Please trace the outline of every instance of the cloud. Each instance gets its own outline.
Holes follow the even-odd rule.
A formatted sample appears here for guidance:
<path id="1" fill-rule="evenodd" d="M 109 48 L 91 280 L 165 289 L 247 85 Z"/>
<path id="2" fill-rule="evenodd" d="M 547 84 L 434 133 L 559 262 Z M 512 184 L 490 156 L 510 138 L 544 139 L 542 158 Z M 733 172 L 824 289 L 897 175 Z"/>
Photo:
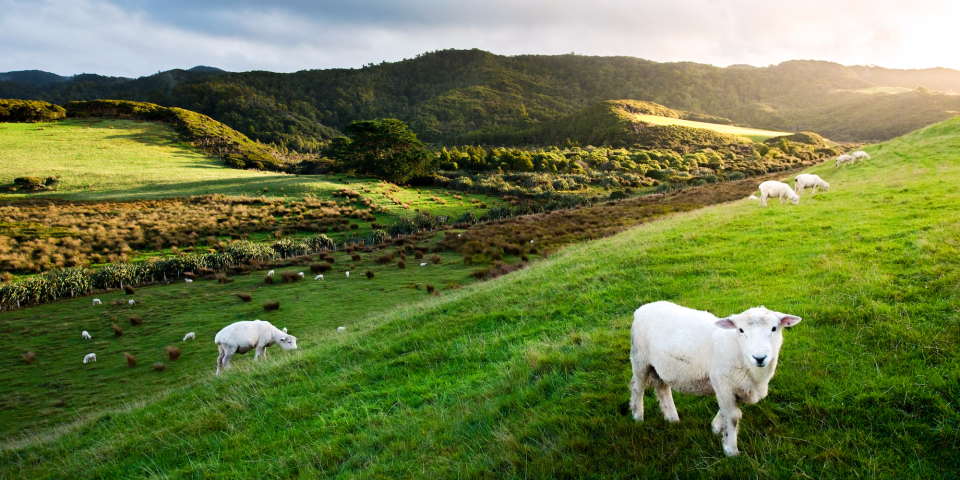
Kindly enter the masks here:
<path id="1" fill-rule="evenodd" d="M 721 65 L 740 63 L 764 65 L 800 58 L 904 68 L 943 66 L 960 69 L 960 57 L 945 54 L 953 41 L 951 19 L 960 17 L 960 1 L 826 0 L 791 1 L 749 0 L 594 1 L 496 0 L 481 2 L 365 0 L 356 2 L 295 0 L 266 2 L 250 0 L 216 1 L 0 0 L 0 71 L 38 68 L 63 74 L 86 72 L 128 76 L 148 75 L 156 71 L 205 64 L 235 71 L 253 70 L 294 71 L 313 68 L 358 67 L 371 62 L 395 61 L 427 51 L 449 48 L 479 48 L 505 55 L 579 53 L 589 55 L 628 55 L 659 61 L 691 61 Z"/>

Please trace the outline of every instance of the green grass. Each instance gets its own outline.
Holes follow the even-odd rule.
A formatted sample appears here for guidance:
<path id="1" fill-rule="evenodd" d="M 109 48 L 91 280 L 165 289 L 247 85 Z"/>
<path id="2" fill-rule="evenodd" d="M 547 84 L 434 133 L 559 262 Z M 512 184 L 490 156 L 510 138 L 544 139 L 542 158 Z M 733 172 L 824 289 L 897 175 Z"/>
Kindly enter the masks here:
<path id="1" fill-rule="evenodd" d="M 323 295 L 304 307 L 302 316 L 280 317 L 279 325 L 318 324 L 317 333 L 300 336 L 301 350 L 255 365 L 247 360 L 227 376 L 197 375 L 191 384 L 150 401 L 107 410 L 47 436 L 9 443 L 0 456 L 0 476 L 31 478 L 110 477 L 214 478 L 319 477 L 433 478 L 473 477 L 716 478 L 954 478 L 960 467 L 959 317 L 960 307 L 960 120 L 952 120 L 868 149 L 874 159 L 838 170 L 824 164 L 811 170 L 832 184 L 829 192 L 804 196 L 799 206 L 776 204 L 766 209 L 746 200 L 679 215 L 605 239 L 568 248 L 523 271 L 399 308 L 370 309 L 367 316 L 334 316 L 313 312 L 338 298 Z M 636 307 L 665 299 L 725 316 L 758 305 L 803 316 L 803 322 L 788 333 L 768 399 L 743 409 L 738 458 L 726 458 L 709 427 L 717 406 L 713 398 L 674 394 L 682 422 L 670 425 L 660 418 L 655 397 L 647 391 L 647 422 L 639 424 L 626 415 L 630 321 Z M 18 351 L 8 349 L 2 365 L 16 381 L 33 383 L 43 367 L 60 376 L 64 364 L 21 365 Z M 33 328 L 50 328 L 66 321 L 45 311 L 71 302 L 27 310 Z M 189 317 L 231 320 L 220 302 L 204 307 L 198 299 Z M 192 347 L 212 365 L 215 348 L 198 340 Z M 326 327 L 352 320 L 348 334 L 336 336 Z M 110 356 L 94 368 L 125 370 Z M 170 299 L 161 310 L 176 313 L 178 299 Z M 12 397 L 6 380 L 4 399 Z"/>
<path id="2" fill-rule="evenodd" d="M 794 132 L 782 132 L 751 128 L 701 122 L 659 116 L 640 114 L 632 114 L 633 117 L 645 122 L 657 125 L 679 125 L 694 128 L 701 128 L 711 130 L 720 133 L 736 135 L 748 138 L 756 142 L 761 142 L 769 138 L 779 136 L 790 135 Z"/>

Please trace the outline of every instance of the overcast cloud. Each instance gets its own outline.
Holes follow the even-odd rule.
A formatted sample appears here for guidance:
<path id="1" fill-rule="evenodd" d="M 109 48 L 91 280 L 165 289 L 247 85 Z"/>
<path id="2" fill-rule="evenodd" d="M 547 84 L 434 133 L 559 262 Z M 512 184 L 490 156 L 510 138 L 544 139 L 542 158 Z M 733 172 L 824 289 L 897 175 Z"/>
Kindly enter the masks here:
<path id="1" fill-rule="evenodd" d="M 170 69 L 206 65 L 233 71 L 266 70 L 284 72 L 321 68 L 352 67 L 413 57 L 422 52 L 451 48 L 478 48 L 505 55 L 540 54 L 628 55 L 658 61 L 691 61 L 722 66 L 742 63 L 763 66 L 793 59 L 819 59 L 848 64 L 873 64 L 894 68 L 960 67 L 960 55 L 954 49 L 960 2 L 944 0 L 817 0 L 795 1 L 751 0 L 596 0 L 592 1 L 500 0 L 461 2 L 435 0 L 289 1 L 81 0 L 0 0 L 0 71 L 39 69 L 66 75 L 83 72 L 136 77 Z"/>

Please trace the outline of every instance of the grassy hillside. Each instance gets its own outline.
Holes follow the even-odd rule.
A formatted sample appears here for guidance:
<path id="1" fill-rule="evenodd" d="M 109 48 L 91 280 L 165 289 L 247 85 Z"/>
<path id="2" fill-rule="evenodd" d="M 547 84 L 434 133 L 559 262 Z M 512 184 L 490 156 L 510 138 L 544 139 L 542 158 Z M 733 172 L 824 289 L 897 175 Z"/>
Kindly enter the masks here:
<path id="1" fill-rule="evenodd" d="M 659 63 L 632 57 L 595 57 L 579 55 L 536 55 L 502 56 L 478 50 L 446 50 L 425 53 L 396 63 L 370 64 L 360 69 L 312 70 L 286 74 L 266 72 L 222 73 L 209 74 L 176 70 L 134 80 L 85 75 L 74 77 L 71 81 L 42 87 L 0 81 L 0 97 L 44 100 L 54 103 L 102 98 L 128 99 L 187 109 L 210 116 L 255 139 L 298 151 L 318 152 L 324 142 L 354 119 L 397 118 L 409 123 L 422 140 L 450 145 L 468 143 L 468 136 L 493 129 L 516 134 L 535 124 L 554 121 L 605 100 L 628 99 L 648 101 L 691 113 L 729 118 L 737 123 L 774 130 L 791 130 L 797 126 L 839 141 L 888 139 L 956 115 L 960 108 L 960 96 L 935 94 L 925 97 L 908 94 L 891 103 L 878 95 L 866 95 L 851 91 L 881 87 L 900 87 L 960 91 L 960 72 L 948 69 L 896 70 L 867 67 L 851 67 L 820 61 L 790 61 L 764 68 L 717 67 L 689 62 Z M 859 108 L 872 110 L 871 115 L 856 115 Z"/>
<path id="2" fill-rule="evenodd" d="M 782 132 L 718 124 L 650 115 L 635 115 L 636 119 L 646 123 L 657 125 L 676 125 L 693 128 L 708 129 L 719 133 L 732 135 L 749 138 L 756 142 L 761 142 L 769 138 L 792 134 L 789 132 Z"/>
<path id="3" fill-rule="evenodd" d="M 407 478 L 596 476 L 610 478 L 661 477 L 953 478 L 960 467 L 960 416 L 958 412 L 960 241 L 960 120 L 953 120 L 868 149 L 874 159 L 837 170 L 825 164 L 812 170 L 832 184 L 829 192 L 804 197 L 799 206 L 776 204 L 766 209 L 746 200 L 680 215 L 599 241 L 567 249 L 528 269 L 400 309 L 349 318 L 357 323 L 346 335 L 303 335 L 301 352 L 275 354 L 260 366 L 245 362 L 229 375 L 202 377 L 190 387 L 145 404 L 101 413 L 49 436 L 8 443 L 0 454 L 0 475 L 11 477 L 315 478 L 319 476 Z M 803 323 L 788 332 L 769 398 L 744 409 L 738 458 L 726 459 L 709 425 L 717 407 L 714 399 L 674 394 L 682 422 L 671 426 L 660 418 L 652 392 L 647 391 L 648 422 L 639 425 L 626 415 L 630 313 L 642 303 L 664 299 L 723 315 L 758 305 L 803 316 Z M 39 365 L 16 364 L 20 352 L 8 351 L 4 366 L 25 381 Z M 112 357 L 94 368 L 123 370 Z M 209 343 L 204 353 L 212 365 L 215 352 Z M 329 319 L 318 313 L 312 321 L 323 324 Z M 4 402 L 19 401 L 8 392 Z"/>

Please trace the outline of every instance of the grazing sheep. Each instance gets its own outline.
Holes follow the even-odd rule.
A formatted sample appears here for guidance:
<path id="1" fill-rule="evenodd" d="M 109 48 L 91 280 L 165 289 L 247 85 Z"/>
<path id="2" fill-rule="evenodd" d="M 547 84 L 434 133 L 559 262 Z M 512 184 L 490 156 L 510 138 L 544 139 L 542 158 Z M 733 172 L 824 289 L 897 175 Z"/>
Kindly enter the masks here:
<path id="1" fill-rule="evenodd" d="M 349 278 L 350 272 L 348 271 L 344 272 L 346 273 L 346 277 Z"/>
<path id="2" fill-rule="evenodd" d="M 840 165 L 848 162 L 852 163 L 856 160 L 850 155 L 841 155 L 837 157 L 836 162 L 836 167 L 834 168 L 839 168 Z"/>
<path id="3" fill-rule="evenodd" d="M 196 338 L 195 332 L 188 332 L 190 333 L 186 334 L 182 341 L 193 340 Z"/>
<path id="4" fill-rule="evenodd" d="M 322 274 L 315 276 L 315 280 L 321 280 L 323 279 L 323 275 Z"/>
<path id="5" fill-rule="evenodd" d="M 856 151 L 849 155 L 853 157 L 853 160 L 854 164 L 857 160 L 864 159 L 871 159 L 870 155 L 863 151 Z"/>
<path id="6" fill-rule="evenodd" d="M 759 198 L 754 195 L 751 195 L 746 199 L 751 200 L 758 200 Z"/>
<path id="7" fill-rule="evenodd" d="M 136 301 L 132 299 L 128 301 L 128 304 L 132 306 L 136 305 Z"/>
<path id="8" fill-rule="evenodd" d="M 721 319 L 708 312 L 694 310 L 664 301 L 644 305 L 635 312 L 631 333 L 631 358 L 632 371 L 630 408 L 636 421 L 643 421 L 643 394 L 647 386 L 653 386 L 666 421 L 679 421 L 671 389 L 694 395 L 716 395 L 720 408 L 712 423 L 714 433 L 722 435 L 723 449 L 728 456 L 738 455 L 737 430 L 741 414 L 738 404 L 755 404 L 767 395 L 769 383 L 775 372 L 783 339 L 782 330 L 800 323 L 800 317 L 772 311 L 761 306 Z"/>
<path id="9" fill-rule="evenodd" d="M 776 181 L 767 181 L 760 184 L 760 206 L 767 206 L 767 199 L 773 197 L 778 197 L 782 205 L 784 198 L 790 199 L 788 200 L 795 205 L 799 203 L 799 197 L 787 184 Z"/>
<path id="10" fill-rule="evenodd" d="M 92 362 L 96 362 L 96 354 L 94 353 L 89 353 L 84 357 L 83 362 L 85 364 Z"/>
<path id="11" fill-rule="evenodd" d="M 279 344 L 284 350 L 293 350 L 297 348 L 296 337 L 287 334 L 265 321 L 256 320 L 236 322 L 225 327 L 216 334 L 215 341 L 219 349 L 216 374 L 220 374 L 224 370 L 230 368 L 230 361 L 235 353 L 242 354 L 255 349 L 255 361 L 265 354 L 265 349 L 274 344 Z"/>
<path id="12" fill-rule="evenodd" d="M 823 191 L 828 191 L 829 187 L 829 183 L 821 179 L 819 176 L 811 174 L 801 174 L 796 177 L 795 184 L 795 192 L 797 195 L 801 195 L 806 187 L 812 187 L 812 193 L 815 194 L 818 187 L 822 187 Z"/>
<path id="13" fill-rule="evenodd" d="M 343 326 L 341 326 L 337 328 L 338 333 L 339 332 L 342 332 L 346 330 L 347 329 Z"/>
<path id="14" fill-rule="evenodd" d="M 193 281 L 192 279 L 186 278 L 185 281 L 187 283 L 192 283 Z"/>
<path id="15" fill-rule="evenodd" d="M 90 334 L 86 331 L 82 331 L 82 338 L 85 340 L 89 340 L 92 338 Z"/>
<path id="16" fill-rule="evenodd" d="M 421 263 L 420 266 L 422 267 L 427 265 L 427 263 Z"/>
<path id="17" fill-rule="evenodd" d="M 100 299 L 95 299 L 97 298 L 93 299 L 93 304 L 94 306 L 99 305 L 103 304 L 102 303 Z"/>
<path id="18" fill-rule="evenodd" d="M 274 270 L 270 270 L 267 274 L 267 276 L 274 276 L 275 272 Z"/>

